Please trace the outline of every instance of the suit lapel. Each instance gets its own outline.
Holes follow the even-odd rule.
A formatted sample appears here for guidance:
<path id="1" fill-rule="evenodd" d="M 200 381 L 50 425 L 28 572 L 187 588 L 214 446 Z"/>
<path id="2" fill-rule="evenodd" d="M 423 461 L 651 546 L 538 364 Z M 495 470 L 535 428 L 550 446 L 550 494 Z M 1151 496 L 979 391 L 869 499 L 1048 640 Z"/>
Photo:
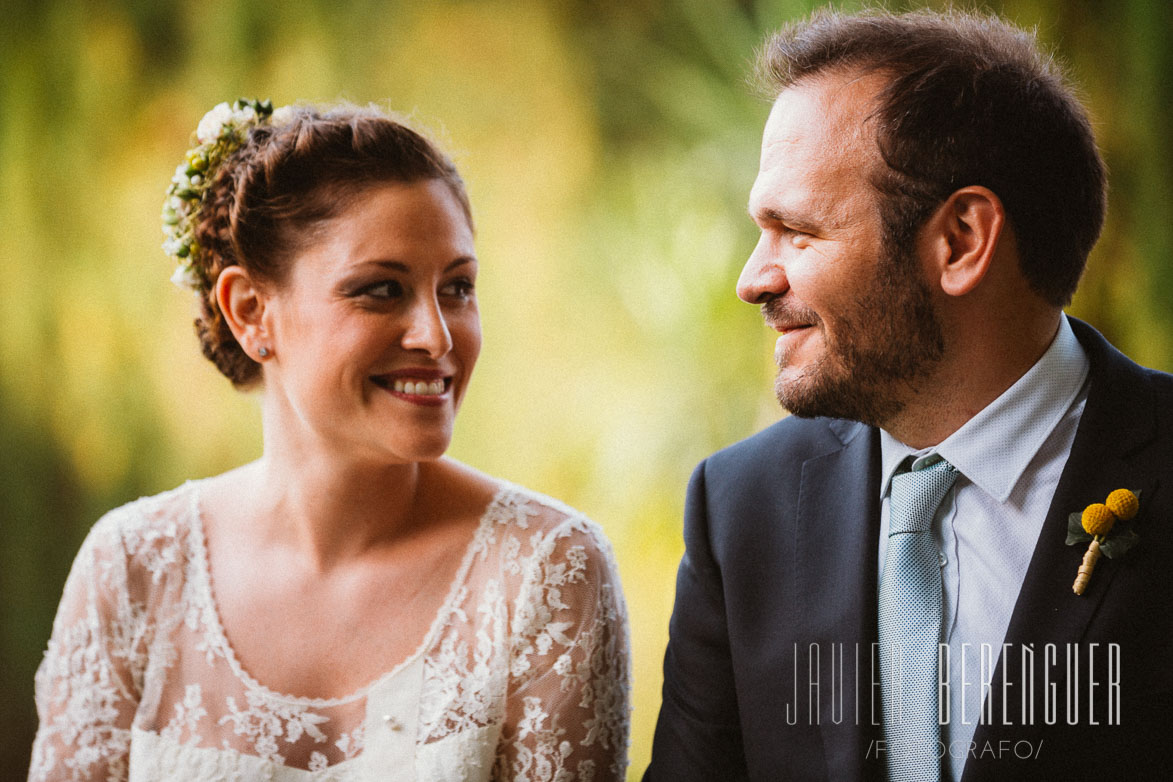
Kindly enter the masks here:
<path id="1" fill-rule="evenodd" d="M 879 440 L 875 429 L 838 420 L 828 423 L 844 443 L 842 448 L 804 462 L 798 504 L 794 570 L 796 592 L 802 606 L 803 626 L 795 636 L 811 645 L 798 651 L 798 658 L 818 667 L 817 713 L 800 715 L 817 721 L 820 726 L 829 778 L 837 780 L 856 780 L 871 777 L 867 764 L 869 742 L 878 735 L 870 713 L 871 646 L 876 637 L 877 540 L 879 532 Z M 799 669 L 800 680 L 806 681 L 810 671 Z"/>
<path id="2" fill-rule="evenodd" d="M 1072 318 L 1071 322 L 1091 361 L 1089 394 L 1070 454 L 1057 487 L 1009 624 L 1004 642 L 1015 646 L 1032 645 L 1041 658 L 1043 645 L 1053 643 L 1059 646 L 1080 642 L 1091 619 L 1109 591 L 1120 564 L 1102 558 L 1083 596 L 1074 595 L 1071 588 L 1087 545 L 1065 546 L 1068 515 L 1093 502 L 1102 502 L 1109 492 L 1121 487 L 1149 492 L 1155 487 L 1155 473 L 1129 457 L 1151 440 L 1155 432 L 1155 405 L 1140 370 L 1088 326 Z M 995 726 L 1001 721 L 1003 661 L 999 659 L 990 696 Z M 979 746 L 998 731 L 990 726 L 979 725 L 974 738 Z M 1012 665 L 1010 693 L 1021 693 L 1021 680 L 1017 665 Z M 1062 689 L 1064 666 L 1058 666 L 1056 685 Z M 1036 693 L 1042 698 L 1042 682 L 1035 680 Z"/>

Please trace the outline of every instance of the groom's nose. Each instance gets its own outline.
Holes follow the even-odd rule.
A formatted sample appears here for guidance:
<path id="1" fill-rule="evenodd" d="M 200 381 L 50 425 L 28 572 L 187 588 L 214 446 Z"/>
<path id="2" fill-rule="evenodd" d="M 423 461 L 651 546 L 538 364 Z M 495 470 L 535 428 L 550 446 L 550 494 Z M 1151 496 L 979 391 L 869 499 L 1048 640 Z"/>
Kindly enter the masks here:
<path id="1" fill-rule="evenodd" d="M 737 282 L 736 290 L 739 298 L 750 304 L 761 304 L 770 299 L 783 295 L 790 287 L 780 256 L 772 246 L 773 242 L 769 231 L 762 231 L 757 245 L 744 266 Z"/>

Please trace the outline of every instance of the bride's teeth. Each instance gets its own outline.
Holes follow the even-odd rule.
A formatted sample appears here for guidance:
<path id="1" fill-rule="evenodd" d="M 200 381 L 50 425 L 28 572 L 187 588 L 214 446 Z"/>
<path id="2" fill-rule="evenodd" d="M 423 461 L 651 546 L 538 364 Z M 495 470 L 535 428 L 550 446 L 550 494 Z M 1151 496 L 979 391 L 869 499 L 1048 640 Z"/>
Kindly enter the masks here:
<path id="1" fill-rule="evenodd" d="M 393 392 L 411 395 L 442 395 L 445 390 L 445 380 L 426 381 L 422 380 L 416 381 L 411 380 L 395 379 L 392 384 Z"/>

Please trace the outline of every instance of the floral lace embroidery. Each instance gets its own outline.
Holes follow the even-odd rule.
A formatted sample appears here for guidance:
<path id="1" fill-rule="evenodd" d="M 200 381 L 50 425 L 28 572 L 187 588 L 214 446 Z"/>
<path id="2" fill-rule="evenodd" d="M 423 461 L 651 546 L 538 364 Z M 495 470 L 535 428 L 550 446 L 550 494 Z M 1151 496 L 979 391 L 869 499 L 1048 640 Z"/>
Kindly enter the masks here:
<path id="1" fill-rule="evenodd" d="M 162 736 L 177 743 L 182 741 L 181 737 L 185 735 L 193 742 L 198 734 L 198 723 L 201 718 L 207 716 L 207 712 L 202 706 L 202 692 L 199 684 L 188 684 L 186 688 L 184 699 L 175 704 L 175 715 L 165 728 L 161 732 Z"/>
<path id="2" fill-rule="evenodd" d="M 364 726 L 360 725 L 351 733 L 343 733 L 335 744 L 343 754 L 344 758 L 348 760 L 355 758 L 361 753 L 364 742 Z"/>
<path id="3" fill-rule="evenodd" d="M 184 768 L 187 779 L 253 778 L 262 764 L 291 765 L 315 781 L 355 779 L 366 751 L 388 746 L 390 723 L 365 712 L 370 687 L 398 687 L 395 672 L 346 698 L 327 701 L 293 698 L 269 691 L 242 673 L 222 632 L 210 588 L 198 512 L 198 483 L 114 510 L 96 524 L 78 556 L 64 594 L 46 657 L 36 677 L 40 724 L 29 779 L 127 780 L 132 735 L 153 737 L 140 751 L 149 753 L 135 779 L 166 779 L 166 769 Z M 593 523 L 558 502 L 506 485 L 486 510 L 446 602 L 421 649 L 423 674 L 414 718 L 417 778 L 426 779 L 580 780 L 621 779 L 625 770 L 630 687 L 626 615 L 609 547 Z"/>
<path id="4" fill-rule="evenodd" d="M 249 739 L 260 757 L 279 763 L 285 760 L 278 750 L 278 742 L 283 741 L 289 744 L 296 744 L 305 734 L 318 743 L 327 742 L 327 737 L 318 726 L 330 720 L 325 715 L 310 711 L 308 707 L 275 702 L 258 690 L 249 690 L 246 694 L 248 709 L 238 709 L 234 696 L 226 697 L 228 714 L 220 718 L 219 724 L 231 723 L 236 734 Z"/>

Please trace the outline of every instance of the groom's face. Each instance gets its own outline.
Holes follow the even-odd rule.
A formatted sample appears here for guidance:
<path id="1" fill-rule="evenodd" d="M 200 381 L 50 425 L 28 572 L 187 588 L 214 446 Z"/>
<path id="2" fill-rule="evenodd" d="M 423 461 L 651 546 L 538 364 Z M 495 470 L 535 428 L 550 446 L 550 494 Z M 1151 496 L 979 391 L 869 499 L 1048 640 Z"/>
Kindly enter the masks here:
<path id="1" fill-rule="evenodd" d="M 901 410 L 917 381 L 932 368 L 944 349 L 941 331 L 915 248 L 887 246 L 878 209 L 878 196 L 868 177 L 882 164 L 868 117 L 883 79 L 875 75 L 856 77 L 833 74 L 808 79 L 782 92 L 772 109 L 763 137 L 761 167 L 750 196 L 749 211 L 762 234 L 738 281 L 738 295 L 745 301 L 761 305 L 766 322 L 780 333 L 776 347 L 778 399 L 794 415 L 848 418 L 882 426 Z"/>

